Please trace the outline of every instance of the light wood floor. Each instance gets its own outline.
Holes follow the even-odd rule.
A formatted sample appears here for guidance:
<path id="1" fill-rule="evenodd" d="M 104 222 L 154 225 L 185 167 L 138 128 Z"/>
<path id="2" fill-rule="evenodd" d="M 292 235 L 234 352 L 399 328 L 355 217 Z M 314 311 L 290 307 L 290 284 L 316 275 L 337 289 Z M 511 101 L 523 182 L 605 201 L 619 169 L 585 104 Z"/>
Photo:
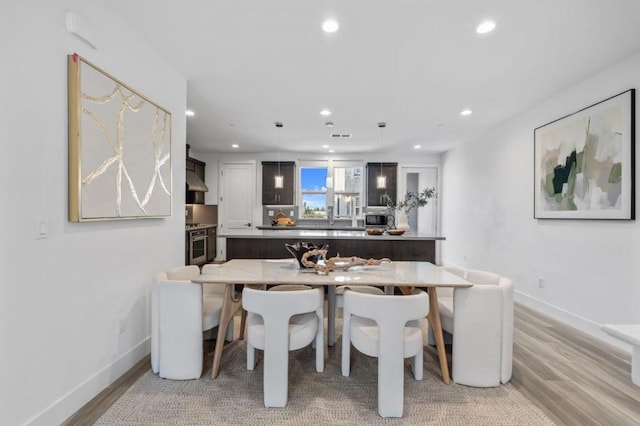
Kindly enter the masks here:
<path id="1" fill-rule="evenodd" d="M 630 356 L 583 333 L 516 303 L 515 311 L 514 352 L 512 384 L 559 425 L 616 425 L 640 425 L 640 387 L 632 385 L 630 377 Z M 147 356 L 122 377 L 102 392 L 62 424 L 64 425 L 91 425 L 143 374 L 150 369 L 150 358 Z M 437 359 L 436 349 L 430 348 L 427 355 Z"/>
<path id="2" fill-rule="evenodd" d="M 570 327 L 551 319 L 521 305 L 515 304 L 514 354 L 512 383 L 526 396 L 558 424 L 575 425 L 640 425 L 640 387 L 631 384 L 630 355 Z"/>

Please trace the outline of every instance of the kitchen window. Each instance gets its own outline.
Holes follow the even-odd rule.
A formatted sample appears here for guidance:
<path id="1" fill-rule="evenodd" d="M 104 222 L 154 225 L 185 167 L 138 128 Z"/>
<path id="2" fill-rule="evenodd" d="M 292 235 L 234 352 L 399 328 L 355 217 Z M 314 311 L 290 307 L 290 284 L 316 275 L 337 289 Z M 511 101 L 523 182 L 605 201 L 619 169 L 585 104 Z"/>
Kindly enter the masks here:
<path id="1" fill-rule="evenodd" d="M 322 168 L 321 163 L 305 165 L 301 162 L 299 167 L 300 173 L 300 201 L 300 218 L 307 219 L 327 219 L 327 189 L 326 184 L 328 169 L 326 165 Z"/>
<path id="2" fill-rule="evenodd" d="M 358 161 L 349 161 L 336 160 L 332 161 L 298 161 L 300 175 L 299 198 L 300 202 L 299 219 L 328 219 L 328 210 L 333 209 L 333 219 L 350 219 L 362 217 L 363 172 L 365 163 Z"/>
<path id="3" fill-rule="evenodd" d="M 362 213 L 362 181 L 363 165 L 358 163 L 349 163 L 340 161 L 336 161 L 333 168 L 334 200 L 334 218 L 345 218 L 360 217 Z"/>

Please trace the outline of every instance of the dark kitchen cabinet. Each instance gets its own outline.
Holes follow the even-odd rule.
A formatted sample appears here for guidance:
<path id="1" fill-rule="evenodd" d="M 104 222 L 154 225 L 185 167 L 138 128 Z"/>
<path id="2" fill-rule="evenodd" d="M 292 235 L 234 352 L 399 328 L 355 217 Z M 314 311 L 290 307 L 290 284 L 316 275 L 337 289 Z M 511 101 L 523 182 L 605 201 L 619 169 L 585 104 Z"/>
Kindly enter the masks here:
<path id="1" fill-rule="evenodd" d="M 393 203 L 397 202 L 397 163 L 367 163 L 367 206 L 386 206 L 383 197 L 385 193 L 389 195 L 393 201 Z M 381 175 L 386 176 L 386 188 L 382 189 L 377 188 L 377 177 Z"/>
<path id="2" fill-rule="evenodd" d="M 294 205 L 294 182 L 295 162 L 262 162 L 262 205 Z M 275 177 L 279 172 L 283 177 L 284 187 L 280 189 L 274 188 L 274 181 Z"/>

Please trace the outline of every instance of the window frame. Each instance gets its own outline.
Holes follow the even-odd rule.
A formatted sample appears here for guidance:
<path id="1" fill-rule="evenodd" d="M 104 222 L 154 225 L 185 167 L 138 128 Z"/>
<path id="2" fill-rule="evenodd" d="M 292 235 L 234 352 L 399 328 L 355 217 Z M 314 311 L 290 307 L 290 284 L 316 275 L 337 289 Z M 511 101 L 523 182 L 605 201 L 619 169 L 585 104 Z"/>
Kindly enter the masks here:
<path id="1" fill-rule="evenodd" d="M 352 160 L 333 160 L 331 170 L 331 175 L 333 179 L 333 190 L 332 199 L 333 207 L 335 210 L 336 204 L 336 197 L 340 195 L 349 196 L 354 196 L 359 200 L 359 204 L 354 207 L 356 213 L 355 214 L 356 219 L 361 218 L 363 214 L 364 183 L 365 169 L 365 165 L 364 161 Z M 335 189 L 337 181 L 335 177 L 337 168 L 360 168 L 360 183 L 356 191 L 340 191 Z M 352 215 L 345 216 L 337 215 L 334 210 L 334 219 L 351 219 Z"/>
<path id="2" fill-rule="evenodd" d="M 355 206 L 356 212 L 355 219 L 362 219 L 364 212 L 364 190 L 366 171 L 365 160 L 330 160 L 297 160 L 297 167 L 298 183 L 296 186 L 296 194 L 299 201 L 298 210 L 298 220 L 327 220 L 329 208 L 334 209 L 337 195 L 351 195 L 359 198 L 359 205 Z M 313 191 L 304 191 L 302 187 L 302 177 L 303 169 L 308 169 L 311 168 L 323 168 L 327 170 L 327 178 L 331 180 L 333 184 L 328 188 L 325 183 L 323 190 Z M 360 183 L 356 191 L 335 191 L 335 171 L 339 168 L 360 168 Z M 321 217 L 305 217 L 304 208 L 304 194 L 316 194 L 325 196 L 325 214 Z M 335 215 L 333 219 L 352 219 L 352 216 L 339 216 Z"/>
<path id="3" fill-rule="evenodd" d="M 298 163 L 298 174 L 297 197 L 299 201 L 298 212 L 298 219 L 305 220 L 325 220 L 328 218 L 327 214 L 329 206 L 329 188 L 326 187 L 326 182 L 322 190 L 303 190 L 302 186 L 303 182 L 302 177 L 303 169 L 327 169 L 327 177 L 329 177 L 330 170 L 328 161 L 316 160 L 311 161 L 299 160 Z M 315 195 L 324 195 L 325 197 L 324 215 L 319 217 L 305 217 L 304 202 L 304 194 Z"/>

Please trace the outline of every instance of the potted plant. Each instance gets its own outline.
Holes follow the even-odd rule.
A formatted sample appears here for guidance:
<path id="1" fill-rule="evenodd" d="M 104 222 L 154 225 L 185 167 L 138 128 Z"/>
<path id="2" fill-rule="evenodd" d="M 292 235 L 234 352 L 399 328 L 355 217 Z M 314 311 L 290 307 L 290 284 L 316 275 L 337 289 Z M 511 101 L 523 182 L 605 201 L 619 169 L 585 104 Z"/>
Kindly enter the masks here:
<path id="1" fill-rule="evenodd" d="M 386 192 L 383 196 L 383 199 L 386 204 L 388 213 L 394 215 L 397 213 L 398 226 L 391 226 L 394 228 L 408 230 L 408 216 L 411 211 L 416 208 L 422 207 L 428 204 L 429 200 L 433 198 L 437 198 L 436 188 L 426 188 L 420 192 L 409 191 L 405 194 L 404 199 L 394 203 L 390 196 Z"/>

